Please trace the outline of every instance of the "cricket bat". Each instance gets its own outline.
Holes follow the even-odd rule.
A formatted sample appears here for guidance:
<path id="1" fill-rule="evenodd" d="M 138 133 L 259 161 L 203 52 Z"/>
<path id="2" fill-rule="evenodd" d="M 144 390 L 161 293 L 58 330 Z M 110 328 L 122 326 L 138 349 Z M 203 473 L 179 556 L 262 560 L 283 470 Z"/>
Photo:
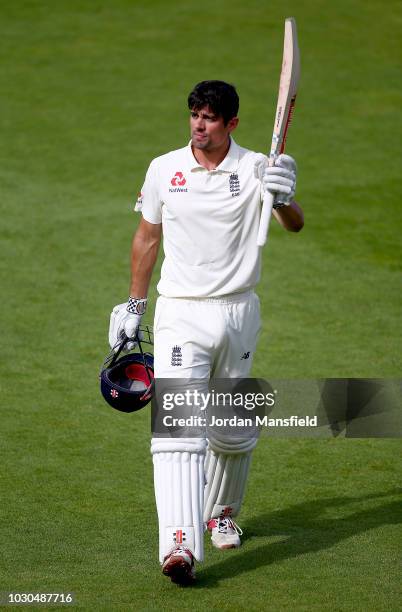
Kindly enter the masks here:
<path id="1" fill-rule="evenodd" d="M 277 156 L 284 152 L 286 138 L 294 107 L 297 92 L 297 88 L 300 75 L 300 55 L 298 45 L 297 36 L 296 23 L 294 18 L 286 18 L 285 23 L 284 44 L 282 66 L 280 78 L 278 98 L 270 153 L 269 156 L 269 165 L 273 166 Z M 272 194 L 266 192 L 264 196 L 259 226 L 257 241 L 257 246 L 262 246 L 266 243 L 274 198 Z"/>

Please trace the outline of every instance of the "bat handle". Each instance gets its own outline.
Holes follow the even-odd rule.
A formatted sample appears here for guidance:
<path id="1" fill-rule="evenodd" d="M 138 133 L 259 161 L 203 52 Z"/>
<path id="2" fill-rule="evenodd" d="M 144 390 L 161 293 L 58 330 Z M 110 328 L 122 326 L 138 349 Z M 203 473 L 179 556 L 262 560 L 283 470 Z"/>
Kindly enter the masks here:
<path id="1" fill-rule="evenodd" d="M 269 192 L 265 192 L 264 196 L 259 225 L 257 241 L 257 245 L 260 247 L 264 246 L 267 240 L 268 233 L 274 200 L 274 196 Z"/>

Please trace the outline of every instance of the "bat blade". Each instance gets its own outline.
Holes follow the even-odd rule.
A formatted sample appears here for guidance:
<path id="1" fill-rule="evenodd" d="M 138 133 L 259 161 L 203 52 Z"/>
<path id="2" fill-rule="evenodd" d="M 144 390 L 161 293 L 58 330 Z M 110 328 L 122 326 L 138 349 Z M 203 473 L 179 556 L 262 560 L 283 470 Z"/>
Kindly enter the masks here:
<path id="1" fill-rule="evenodd" d="M 292 116 L 297 92 L 297 88 L 300 76 L 300 54 L 298 44 L 296 23 L 294 18 L 287 18 L 285 22 L 284 45 L 278 96 L 270 153 L 269 154 L 269 163 L 272 167 L 277 156 L 284 151 L 288 129 Z M 258 246 L 262 246 L 266 243 L 274 198 L 271 193 L 266 193 L 264 197 L 259 226 L 257 241 Z"/>

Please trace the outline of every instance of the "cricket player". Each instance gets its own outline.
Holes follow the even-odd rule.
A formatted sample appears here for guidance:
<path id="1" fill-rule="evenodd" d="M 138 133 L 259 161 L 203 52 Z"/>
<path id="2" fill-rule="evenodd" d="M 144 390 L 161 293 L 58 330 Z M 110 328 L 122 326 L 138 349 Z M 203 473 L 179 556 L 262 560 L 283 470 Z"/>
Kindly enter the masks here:
<path id="1" fill-rule="evenodd" d="M 131 283 L 128 301 L 114 308 L 111 318 L 110 345 L 115 346 L 123 330 L 128 337 L 134 337 L 147 305 L 147 294 L 162 235 L 164 255 L 154 319 L 154 370 L 156 378 L 193 378 L 197 379 L 247 377 L 250 371 L 260 328 L 259 300 L 254 290 L 260 278 L 261 249 L 256 245 L 262 199 L 266 189 L 275 195 L 273 215 L 286 230 L 298 232 L 304 223 L 302 210 L 294 200 L 296 181 L 296 162 L 288 155 L 278 156 L 274 167 L 269 167 L 267 157 L 239 146 L 232 136 L 238 124 L 239 99 L 235 87 L 222 81 L 213 80 L 198 83 L 188 97 L 191 139 L 187 146 L 158 157 L 151 162 L 135 209 L 143 214 L 132 243 Z M 239 546 L 241 531 L 234 521 L 241 508 L 252 452 L 257 439 L 155 438 L 151 442 L 154 467 L 154 482 L 159 524 L 159 555 L 163 573 L 179 584 L 190 584 L 195 578 L 194 560 L 203 561 L 204 526 L 210 532 L 213 545 L 222 550 Z"/>

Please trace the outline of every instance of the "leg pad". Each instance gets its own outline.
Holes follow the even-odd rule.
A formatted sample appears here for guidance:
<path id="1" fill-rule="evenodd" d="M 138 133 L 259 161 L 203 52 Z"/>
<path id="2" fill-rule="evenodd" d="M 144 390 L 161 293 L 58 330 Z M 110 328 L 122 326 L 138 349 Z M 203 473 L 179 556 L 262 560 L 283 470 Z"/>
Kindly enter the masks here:
<path id="1" fill-rule="evenodd" d="M 203 561 L 203 520 L 202 513 L 203 505 L 205 440 L 199 439 L 153 439 L 151 445 L 154 467 L 154 482 L 159 524 L 159 555 L 161 563 L 169 552 L 177 546 L 182 545 L 191 550 L 198 561 Z"/>
<path id="2" fill-rule="evenodd" d="M 227 442 L 222 449 L 222 445 L 210 440 L 207 452 L 206 467 L 206 485 L 204 495 L 204 521 L 207 522 L 211 519 L 223 516 L 235 516 L 239 514 L 245 492 L 252 452 L 258 439 L 254 438 L 250 440 L 243 440 L 230 446 Z"/>

